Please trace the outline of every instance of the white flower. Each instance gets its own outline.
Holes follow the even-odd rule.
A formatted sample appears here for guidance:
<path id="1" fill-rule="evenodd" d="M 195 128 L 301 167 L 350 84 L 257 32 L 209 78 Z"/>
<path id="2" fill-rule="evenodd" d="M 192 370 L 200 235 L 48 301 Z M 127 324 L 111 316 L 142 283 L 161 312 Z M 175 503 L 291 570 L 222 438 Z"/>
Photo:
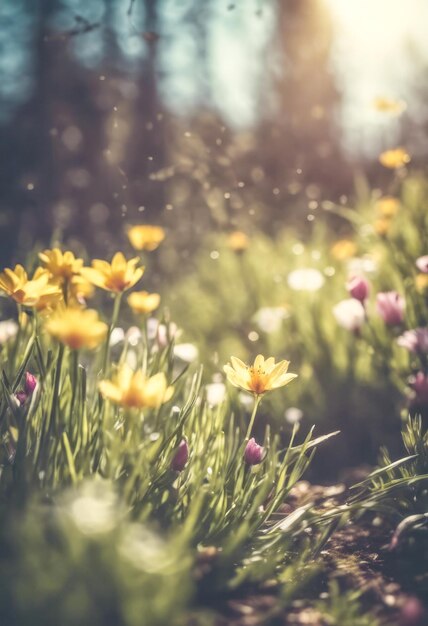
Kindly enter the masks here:
<path id="1" fill-rule="evenodd" d="M 166 347 L 171 339 L 177 339 L 181 331 L 179 331 L 177 325 L 173 322 L 166 324 L 159 324 L 157 327 L 157 332 L 156 334 L 158 346 L 162 349 Z"/>
<path id="2" fill-rule="evenodd" d="M 11 319 L 0 322 L 0 345 L 3 345 L 7 341 L 12 338 L 16 336 L 18 329 L 18 324 L 12 319 Z"/>
<path id="3" fill-rule="evenodd" d="M 354 332 L 359 330 L 365 322 L 365 310 L 361 302 L 353 298 L 343 300 L 334 306 L 333 310 L 333 314 L 338 324 L 348 330 Z"/>
<path id="4" fill-rule="evenodd" d="M 305 268 L 303 269 L 298 269 L 291 272 L 288 276 L 287 281 L 290 288 L 297 291 L 317 291 L 323 286 L 325 281 L 324 277 L 319 270 L 311 268 Z"/>
<path id="5" fill-rule="evenodd" d="M 147 320 L 147 335 L 149 340 L 152 341 L 156 339 L 159 325 L 159 321 L 155 318 L 151 317 Z"/>
<path id="6" fill-rule="evenodd" d="M 142 338 L 142 334 L 139 328 L 135 326 L 131 326 L 128 330 L 125 337 L 127 342 L 130 346 L 136 346 Z"/>
<path id="7" fill-rule="evenodd" d="M 211 406 L 216 406 L 222 403 L 225 397 L 226 393 L 226 387 L 224 383 L 219 382 L 216 382 L 206 385 L 205 390 L 206 388 L 206 393 L 207 403 Z"/>
<path id="8" fill-rule="evenodd" d="M 240 392 L 238 395 L 239 400 L 242 405 L 245 409 L 249 411 L 253 409 L 254 403 L 254 398 L 253 394 L 251 394 Z"/>
<path id="9" fill-rule="evenodd" d="M 367 255 L 362 257 L 357 257 L 349 259 L 346 265 L 349 275 L 372 274 L 377 271 L 377 263 L 371 256 Z"/>
<path id="10" fill-rule="evenodd" d="M 289 407 L 285 412 L 285 420 L 291 424 L 294 424 L 300 421 L 303 417 L 303 413 L 299 408 L 295 407 Z"/>
<path id="11" fill-rule="evenodd" d="M 124 341 L 125 336 L 125 333 L 123 328 L 117 327 L 112 330 L 110 337 L 109 342 L 110 347 L 113 347 Z"/>
<path id="12" fill-rule="evenodd" d="M 254 320 L 262 331 L 268 333 L 272 333 L 281 329 L 282 321 L 288 317 L 288 313 L 284 307 L 261 307 L 256 313 L 253 318 Z"/>
<path id="13" fill-rule="evenodd" d="M 196 346 L 190 343 L 184 343 L 175 345 L 173 351 L 175 357 L 183 361 L 188 363 L 192 362 L 198 358 L 198 350 Z"/>

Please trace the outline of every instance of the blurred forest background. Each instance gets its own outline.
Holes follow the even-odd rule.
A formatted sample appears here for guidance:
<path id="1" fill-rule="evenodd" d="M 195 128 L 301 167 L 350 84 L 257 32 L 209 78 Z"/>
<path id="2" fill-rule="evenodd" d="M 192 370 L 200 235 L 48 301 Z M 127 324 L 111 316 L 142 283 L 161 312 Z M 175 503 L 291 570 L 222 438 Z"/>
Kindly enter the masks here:
<path id="1" fill-rule="evenodd" d="M 355 172 L 365 172 L 372 186 L 381 185 L 386 175 L 376 160 L 380 150 L 404 144 L 416 166 L 426 158 L 428 122 L 428 45 L 423 26 L 428 23 L 428 5 L 422 0 L 273 0 L 4 0 L 0 4 L 0 221 L 2 266 L 23 257 L 36 241 L 47 245 L 53 233 L 71 244 L 82 239 L 93 255 L 106 257 L 118 247 L 125 223 L 152 222 L 168 226 L 180 259 L 190 257 L 204 231 L 261 228 L 273 233 L 278 225 L 299 223 L 302 229 L 317 217 L 317 208 L 330 201 L 345 203 L 352 190 Z M 376 97 L 400 98 L 411 104 L 399 118 L 377 111 L 372 104 Z"/>

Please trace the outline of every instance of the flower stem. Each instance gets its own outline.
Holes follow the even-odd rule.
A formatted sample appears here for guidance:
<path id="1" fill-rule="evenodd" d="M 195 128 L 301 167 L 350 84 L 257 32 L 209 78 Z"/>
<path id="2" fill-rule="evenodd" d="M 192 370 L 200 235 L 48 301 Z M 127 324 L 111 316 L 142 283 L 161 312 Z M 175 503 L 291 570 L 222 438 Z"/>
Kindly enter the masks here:
<path id="1" fill-rule="evenodd" d="M 56 419 L 57 409 L 59 405 L 59 398 L 60 384 L 62 368 L 63 359 L 65 350 L 65 346 L 61 343 L 59 346 L 59 348 L 55 372 L 54 383 L 50 416 L 48 430 L 48 437 L 51 433 L 56 431 Z"/>
<path id="2" fill-rule="evenodd" d="M 78 391 L 78 381 L 79 363 L 78 365 L 79 355 L 78 350 L 72 350 L 70 355 L 71 365 L 71 376 L 72 396 L 70 406 L 70 411 L 69 424 L 71 425 L 73 422 L 73 416 L 75 405 L 76 398 Z"/>
<path id="3" fill-rule="evenodd" d="M 117 293 L 115 298 L 112 316 L 105 343 L 103 359 L 102 364 L 102 378 L 108 373 L 108 364 L 110 353 L 110 340 L 112 332 L 116 325 L 118 319 L 120 308 L 122 296 L 122 292 Z"/>
<path id="4" fill-rule="evenodd" d="M 260 404 L 261 399 L 261 395 L 255 394 L 255 400 L 253 409 L 249 424 L 246 435 L 245 439 L 247 442 L 250 438 L 254 423 L 259 404 Z"/>

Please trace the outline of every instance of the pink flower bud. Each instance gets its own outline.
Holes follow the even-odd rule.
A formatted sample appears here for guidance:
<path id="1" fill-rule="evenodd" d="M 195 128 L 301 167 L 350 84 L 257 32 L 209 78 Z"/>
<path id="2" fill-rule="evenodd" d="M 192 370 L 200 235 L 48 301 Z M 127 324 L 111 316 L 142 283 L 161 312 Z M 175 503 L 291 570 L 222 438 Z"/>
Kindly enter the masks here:
<path id="1" fill-rule="evenodd" d="M 368 297 L 370 289 L 368 281 L 364 277 L 360 276 L 353 276 L 348 280 L 346 285 L 349 295 L 363 304 Z"/>
<path id="2" fill-rule="evenodd" d="M 419 270 L 423 273 L 428 273 L 428 255 L 427 255 L 419 257 L 416 261 L 416 265 Z"/>
<path id="3" fill-rule="evenodd" d="M 185 439 L 182 439 L 171 462 L 171 467 L 173 471 L 180 472 L 184 469 L 189 457 L 189 450 L 187 442 Z"/>
<path id="4" fill-rule="evenodd" d="M 25 381 L 24 386 L 25 392 L 27 395 L 31 395 L 34 391 L 37 385 L 37 380 L 35 376 L 29 372 L 27 371 L 25 375 Z"/>
<path id="5" fill-rule="evenodd" d="M 414 392 L 413 404 L 420 406 L 421 405 L 428 406 L 428 377 L 424 373 L 420 371 L 415 376 L 410 379 L 409 384 Z"/>
<path id="6" fill-rule="evenodd" d="M 264 455 L 264 448 L 256 443 L 255 439 L 251 438 L 248 442 L 245 449 L 244 453 L 244 457 L 245 461 L 248 465 L 255 465 L 260 464 L 263 459 Z"/>
<path id="7" fill-rule="evenodd" d="M 15 394 L 15 396 L 20 406 L 22 406 L 24 405 L 26 401 L 28 396 L 27 395 L 25 392 L 26 391 L 20 391 Z"/>
<path id="8" fill-rule="evenodd" d="M 395 291 L 377 293 L 376 304 L 377 311 L 387 325 L 393 326 L 401 324 L 404 318 L 405 305 L 405 301 L 403 297 Z"/>
<path id="9" fill-rule="evenodd" d="M 428 354 L 428 328 L 417 328 L 411 330 L 405 331 L 397 340 L 397 344 L 411 352 L 422 354 L 420 355 Z"/>
<path id="10" fill-rule="evenodd" d="M 428 623 L 426 622 L 428 615 L 422 603 L 418 598 L 414 597 L 409 597 L 405 602 L 401 610 L 399 618 L 399 626 L 423 626 Z"/>

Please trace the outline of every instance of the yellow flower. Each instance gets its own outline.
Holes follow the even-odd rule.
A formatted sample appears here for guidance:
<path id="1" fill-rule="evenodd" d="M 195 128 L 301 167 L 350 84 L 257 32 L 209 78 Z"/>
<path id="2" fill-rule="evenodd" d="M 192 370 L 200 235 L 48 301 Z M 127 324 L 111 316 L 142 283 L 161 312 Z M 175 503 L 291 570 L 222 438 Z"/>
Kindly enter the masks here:
<path id="1" fill-rule="evenodd" d="M 165 232 L 162 227 L 154 225 L 136 225 L 131 227 L 130 227 L 127 233 L 131 245 L 137 250 L 144 250 L 153 251 L 158 248 L 158 247 L 165 237 Z"/>
<path id="2" fill-rule="evenodd" d="M 48 320 L 45 325 L 45 328 L 50 335 L 70 348 L 76 350 L 83 348 L 94 349 L 104 340 L 107 334 L 108 326 L 98 318 L 98 313 L 94 310 L 70 307 L 57 310 Z"/>
<path id="3" fill-rule="evenodd" d="M 236 252 L 241 252 L 248 248 L 249 244 L 249 238 L 244 232 L 240 231 L 234 231 L 228 235 L 227 241 L 229 248 Z"/>
<path id="4" fill-rule="evenodd" d="M 398 199 L 391 196 L 385 196 L 376 201 L 375 208 L 378 214 L 385 218 L 390 218 L 394 217 L 397 213 L 400 207 L 400 202 Z"/>
<path id="5" fill-rule="evenodd" d="M 410 162 L 411 158 L 405 149 L 401 147 L 396 148 L 382 152 L 379 156 L 379 160 L 382 165 L 387 168 L 392 169 L 397 169 L 405 165 Z"/>
<path id="6" fill-rule="evenodd" d="M 415 284 L 416 288 L 419 293 L 425 293 L 425 292 L 428 288 L 428 274 L 421 273 L 416 276 L 415 280 Z"/>
<path id="7" fill-rule="evenodd" d="M 113 258 L 111 264 L 103 260 L 93 260 L 91 268 L 81 268 L 81 275 L 91 283 L 103 289 L 118 293 L 125 291 L 134 286 L 141 278 L 144 271 L 144 267 L 137 267 L 140 259 L 137 257 L 127 261 L 122 253 L 118 251 Z"/>
<path id="8" fill-rule="evenodd" d="M 81 304 L 83 300 L 85 300 L 92 297 L 94 292 L 94 286 L 85 277 L 78 275 L 74 275 L 71 279 L 68 286 L 68 292 L 69 290 L 68 299 L 69 303 L 74 301 Z"/>
<path id="9" fill-rule="evenodd" d="M 383 217 L 378 219 L 374 221 L 373 227 L 376 233 L 381 236 L 385 236 L 389 234 L 391 229 L 392 224 L 391 219 L 386 217 Z"/>
<path id="10" fill-rule="evenodd" d="M 48 270 L 53 277 L 62 281 L 64 280 L 68 280 L 73 276 L 79 273 L 83 265 L 83 260 L 76 258 L 71 251 L 62 252 L 58 247 L 51 250 L 46 250 L 43 252 L 39 253 L 39 257 L 45 269 Z"/>
<path id="11" fill-rule="evenodd" d="M 289 384 L 298 375 L 293 373 L 287 373 L 289 362 L 285 360 L 279 361 L 276 365 L 273 357 L 266 359 L 261 355 L 257 355 L 253 365 L 247 365 L 239 359 L 235 357 L 231 357 L 231 364 L 224 365 L 224 370 L 230 383 L 235 386 L 244 390 L 252 392 L 258 395 L 262 395 L 266 392 Z"/>
<path id="12" fill-rule="evenodd" d="M 125 364 L 119 370 L 113 380 L 104 380 L 99 382 L 99 389 L 103 397 L 118 405 L 129 408 L 157 408 L 162 404 L 166 402 L 172 397 L 174 389 L 172 386 L 168 386 L 164 372 L 158 373 L 151 377 L 146 377 L 141 370 L 134 373 L 129 366 Z"/>
<path id="13" fill-rule="evenodd" d="M 397 115 L 403 112 L 406 108 L 406 103 L 402 100 L 395 100 L 390 98 L 384 97 L 377 97 L 373 102 L 374 108 L 380 112 L 395 114 Z"/>
<path id="14" fill-rule="evenodd" d="M 157 293 L 149 293 L 146 291 L 142 291 L 140 292 L 133 292 L 128 298 L 128 303 L 131 308 L 135 314 L 148 314 L 157 309 L 160 303 L 160 295 Z"/>
<path id="15" fill-rule="evenodd" d="M 16 265 L 14 270 L 7 268 L 0 274 L 0 290 L 2 290 L 19 304 L 30 307 L 37 306 L 41 298 L 45 296 L 62 295 L 57 285 L 49 284 L 50 276 L 46 270 L 37 271 L 32 280 L 29 280 L 25 269 L 20 265 Z"/>
<path id="16" fill-rule="evenodd" d="M 357 247 L 355 243 L 351 240 L 345 239 L 341 239 L 336 242 L 331 248 L 331 253 L 334 258 L 340 261 L 345 260 L 354 256 L 357 251 Z"/>

